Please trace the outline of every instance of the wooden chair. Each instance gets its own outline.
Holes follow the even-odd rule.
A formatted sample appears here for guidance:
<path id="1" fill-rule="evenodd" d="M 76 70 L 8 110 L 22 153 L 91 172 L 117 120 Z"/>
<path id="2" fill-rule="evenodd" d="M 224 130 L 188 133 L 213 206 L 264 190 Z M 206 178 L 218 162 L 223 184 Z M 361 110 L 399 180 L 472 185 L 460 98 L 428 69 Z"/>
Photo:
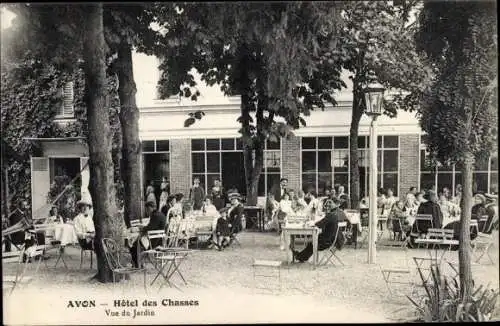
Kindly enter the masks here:
<path id="1" fill-rule="evenodd" d="M 489 215 L 482 215 L 479 219 L 478 221 L 479 231 L 483 233 L 487 233 L 486 232 L 489 228 L 490 227 L 487 222 L 488 222 Z"/>
<path id="2" fill-rule="evenodd" d="M 337 256 L 337 252 L 338 250 L 336 246 L 337 241 L 339 236 L 339 234 L 343 234 L 345 240 L 345 234 L 347 226 L 347 222 L 345 221 L 343 222 L 339 222 L 338 225 L 337 231 L 335 235 L 334 240 L 330 247 L 326 251 L 325 249 L 325 253 L 320 261 L 319 265 L 326 265 L 330 263 L 335 266 L 335 262 L 334 259 L 338 261 L 341 265 L 344 265 L 343 261 Z"/>
<path id="3" fill-rule="evenodd" d="M 120 252 L 118 247 L 115 241 L 109 238 L 102 238 L 102 243 L 103 249 L 108 266 L 112 272 L 113 286 L 115 286 L 116 282 L 116 275 L 129 275 L 139 273 L 143 273 L 144 277 L 144 288 L 147 292 L 146 281 L 146 268 L 125 267 L 121 264 L 120 257 Z"/>

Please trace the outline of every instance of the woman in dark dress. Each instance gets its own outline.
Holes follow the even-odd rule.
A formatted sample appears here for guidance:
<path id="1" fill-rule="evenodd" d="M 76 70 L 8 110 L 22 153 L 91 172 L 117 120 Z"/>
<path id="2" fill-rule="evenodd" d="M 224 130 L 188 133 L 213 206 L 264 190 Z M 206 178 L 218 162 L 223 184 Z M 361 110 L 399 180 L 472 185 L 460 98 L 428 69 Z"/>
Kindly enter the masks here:
<path id="1" fill-rule="evenodd" d="M 210 195 L 212 203 L 218 209 L 216 210 L 220 210 L 225 207 L 225 197 L 224 190 L 221 184 L 219 179 L 215 179 L 214 181 L 214 185 L 211 189 Z"/>

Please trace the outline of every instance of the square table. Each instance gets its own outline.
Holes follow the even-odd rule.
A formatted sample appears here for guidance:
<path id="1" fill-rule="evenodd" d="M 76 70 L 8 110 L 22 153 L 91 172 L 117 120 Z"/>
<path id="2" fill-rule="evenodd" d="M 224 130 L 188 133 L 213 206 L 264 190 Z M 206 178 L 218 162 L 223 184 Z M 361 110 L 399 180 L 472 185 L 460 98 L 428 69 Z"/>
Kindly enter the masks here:
<path id="1" fill-rule="evenodd" d="M 282 230 L 285 242 L 285 249 L 287 257 L 287 263 L 291 263 L 294 259 L 293 254 L 290 248 L 290 244 L 293 243 L 292 237 L 299 235 L 306 236 L 312 236 L 313 254 L 313 265 L 315 268 L 318 264 L 318 237 L 321 232 L 321 229 L 315 226 L 311 227 L 306 226 L 302 226 L 296 225 L 298 226 L 283 226 Z"/>
<path id="2" fill-rule="evenodd" d="M 264 212 L 264 208 L 259 206 L 244 206 L 244 213 L 248 220 L 250 216 L 249 213 L 252 214 L 252 217 L 255 216 L 255 218 L 252 218 L 254 228 L 256 226 L 258 231 L 263 232 L 264 230 L 265 223 L 264 218 L 265 214 Z"/>

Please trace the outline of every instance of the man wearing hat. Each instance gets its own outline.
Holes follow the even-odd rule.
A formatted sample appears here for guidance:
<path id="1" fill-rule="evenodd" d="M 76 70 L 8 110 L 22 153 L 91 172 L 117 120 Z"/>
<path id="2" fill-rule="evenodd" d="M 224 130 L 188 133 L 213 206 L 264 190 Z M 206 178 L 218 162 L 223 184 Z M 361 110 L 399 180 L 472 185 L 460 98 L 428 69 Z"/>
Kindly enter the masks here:
<path id="1" fill-rule="evenodd" d="M 338 200 L 326 199 L 323 205 L 325 213 L 324 217 L 314 223 L 314 225 L 322 230 L 318 237 L 318 251 L 322 251 L 331 247 L 336 236 L 339 222 L 346 220 L 346 216 L 344 212 L 339 209 L 339 204 Z M 313 247 L 312 242 L 309 242 L 305 248 L 300 252 L 293 250 L 294 257 L 300 262 L 305 262 L 313 255 Z M 335 244 L 338 249 L 341 249 L 344 243 L 343 235 L 339 233 Z"/>
<path id="2" fill-rule="evenodd" d="M 274 197 L 276 201 L 280 202 L 284 194 L 288 192 L 287 185 L 288 183 L 288 179 L 284 177 L 280 179 L 280 183 L 274 186 L 273 187 L 270 192 L 273 193 Z"/>
<path id="3" fill-rule="evenodd" d="M 80 213 L 73 219 L 75 230 L 77 235 L 78 241 L 82 249 L 87 250 L 93 250 L 93 241 L 95 234 L 95 228 L 91 212 L 92 203 L 88 197 L 84 197 L 79 201 L 77 202 L 77 206 Z"/>

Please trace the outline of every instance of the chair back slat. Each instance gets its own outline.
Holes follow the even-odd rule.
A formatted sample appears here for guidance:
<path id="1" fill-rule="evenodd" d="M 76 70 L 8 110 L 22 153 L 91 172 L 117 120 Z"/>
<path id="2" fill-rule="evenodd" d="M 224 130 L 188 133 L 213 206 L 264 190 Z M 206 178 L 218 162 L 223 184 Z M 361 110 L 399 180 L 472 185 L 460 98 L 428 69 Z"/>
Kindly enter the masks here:
<path id="1" fill-rule="evenodd" d="M 131 220 L 130 222 L 130 226 L 133 227 L 137 227 L 141 226 L 141 221 L 138 219 L 134 219 L 136 220 Z"/>
<path id="2" fill-rule="evenodd" d="M 427 221 L 432 221 L 432 215 L 430 214 L 417 214 L 415 217 L 415 222 L 416 220 Z"/>
<path id="3" fill-rule="evenodd" d="M 488 220 L 488 215 L 482 215 L 479 219 L 479 221 L 484 222 Z"/>

